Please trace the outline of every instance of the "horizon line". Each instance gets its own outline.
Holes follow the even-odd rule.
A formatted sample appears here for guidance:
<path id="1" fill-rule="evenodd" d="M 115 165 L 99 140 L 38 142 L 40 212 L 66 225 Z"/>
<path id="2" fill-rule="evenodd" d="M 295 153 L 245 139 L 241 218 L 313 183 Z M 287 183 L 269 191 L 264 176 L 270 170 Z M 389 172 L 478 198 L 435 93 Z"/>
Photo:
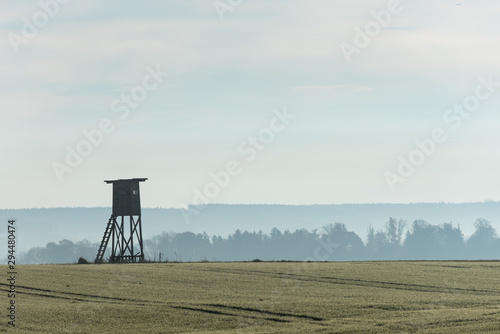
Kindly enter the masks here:
<path id="1" fill-rule="evenodd" d="M 281 203 L 209 203 L 200 205 L 196 204 L 188 204 L 187 207 L 183 206 L 158 207 L 145 206 L 141 209 L 187 209 L 190 207 L 205 206 L 203 205 L 214 206 L 218 205 L 223 206 L 329 206 L 352 205 L 419 205 L 423 204 L 427 205 L 436 204 L 454 205 L 475 204 L 496 204 L 500 203 L 500 200 L 483 200 L 485 201 L 465 202 L 407 202 L 403 203 L 395 202 L 362 202 L 328 203 L 299 204 Z M 53 209 L 87 209 L 108 208 L 112 208 L 112 206 L 56 206 L 52 207 L 34 207 L 12 208 L 0 208 L 0 211 L 13 210 L 30 210 Z"/>

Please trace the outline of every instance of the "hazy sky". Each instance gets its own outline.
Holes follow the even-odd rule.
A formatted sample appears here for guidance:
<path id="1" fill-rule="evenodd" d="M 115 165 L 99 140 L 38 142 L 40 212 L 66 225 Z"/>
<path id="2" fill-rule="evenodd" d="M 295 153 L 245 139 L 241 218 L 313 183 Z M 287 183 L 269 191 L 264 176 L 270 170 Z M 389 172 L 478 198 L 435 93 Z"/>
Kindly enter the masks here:
<path id="1" fill-rule="evenodd" d="M 337 0 L 245 0 L 145 1 L 41 0 L 45 8 L 36 1 L 0 1 L 0 100 L 1 208 L 111 206 L 111 187 L 102 180 L 145 176 L 149 181 L 141 184 L 143 207 L 174 207 L 193 203 L 203 197 L 215 203 L 279 203 L 292 204 L 374 202 L 452 202 L 500 200 L 500 70 L 500 4 L 493 0 L 395 1 Z M 213 183 L 210 174 L 228 169 L 233 174 L 219 173 L 219 185 Z"/>

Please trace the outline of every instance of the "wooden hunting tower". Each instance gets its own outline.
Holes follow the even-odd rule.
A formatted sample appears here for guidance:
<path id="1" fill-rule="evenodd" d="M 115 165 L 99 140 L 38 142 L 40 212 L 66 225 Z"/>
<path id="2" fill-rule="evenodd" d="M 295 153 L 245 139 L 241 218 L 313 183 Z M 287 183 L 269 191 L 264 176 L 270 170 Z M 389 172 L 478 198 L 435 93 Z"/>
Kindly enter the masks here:
<path id="1" fill-rule="evenodd" d="M 144 260 L 142 231 L 139 183 L 147 180 L 147 178 L 133 178 L 135 179 L 113 180 L 104 181 L 108 184 L 113 184 L 113 202 L 112 213 L 108 223 L 94 263 L 101 263 L 110 238 L 112 241 L 110 262 L 138 262 Z M 127 234 L 125 225 L 129 225 L 129 229 Z M 128 217 L 128 223 L 124 217 Z"/>

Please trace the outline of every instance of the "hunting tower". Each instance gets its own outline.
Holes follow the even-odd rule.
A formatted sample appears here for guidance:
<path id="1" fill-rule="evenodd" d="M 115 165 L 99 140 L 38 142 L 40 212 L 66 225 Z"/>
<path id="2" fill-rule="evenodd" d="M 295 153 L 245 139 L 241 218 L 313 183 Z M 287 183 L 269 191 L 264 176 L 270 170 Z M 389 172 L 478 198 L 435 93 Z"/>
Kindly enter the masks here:
<path id="1" fill-rule="evenodd" d="M 147 180 L 147 178 L 136 178 L 132 179 L 124 179 L 103 181 L 109 184 L 113 184 L 113 202 L 112 213 L 108 223 L 94 263 L 101 263 L 110 238 L 112 242 L 111 251 L 110 262 L 138 262 L 144 260 L 142 231 L 139 183 Z"/>

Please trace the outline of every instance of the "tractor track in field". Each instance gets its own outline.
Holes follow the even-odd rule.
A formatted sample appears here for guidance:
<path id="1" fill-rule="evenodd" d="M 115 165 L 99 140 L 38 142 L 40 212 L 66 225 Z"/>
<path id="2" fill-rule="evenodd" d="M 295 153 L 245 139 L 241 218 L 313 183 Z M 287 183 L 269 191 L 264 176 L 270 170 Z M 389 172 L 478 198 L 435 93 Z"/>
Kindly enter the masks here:
<path id="1" fill-rule="evenodd" d="M 495 295 L 500 296 L 500 291 L 496 290 L 473 289 L 452 287 L 443 287 L 428 285 L 405 283 L 389 282 L 385 281 L 367 280 L 356 279 L 325 276 L 316 276 L 310 275 L 279 272 L 272 272 L 253 270 L 219 268 L 209 269 L 201 269 L 197 268 L 196 270 L 234 274 L 241 275 L 250 275 L 272 277 L 278 279 L 287 279 L 308 282 L 364 286 L 364 287 L 390 289 L 403 290 L 419 292 L 446 293 L 454 294 L 489 295 Z"/>
<path id="2" fill-rule="evenodd" d="M 275 312 L 258 309 L 251 308 L 245 307 L 231 306 L 219 304 L 207 304 L 207 306 L 211 306 L 215 307 L 232 309 L 235 310 L 239 310 L 253 312 L 265 314 L 276 316 L 284 317 L 288 317 L 304 319 L 315 321 L 323 321 L 326 319 L 306 315 L 289 313 Z"/>
<path id="3" fill-rule="evenodd" d="M 235 313 L 231 313 L 222 311 L 215 309 L 210 309 L 198 307 L 177 306 L 173 306 L 173 308 L 200 312 L 220 315 L 238 317 L 252 319 L 259 319 L 271 321 L 276 322 L 287 323 L 292 321 L 284 319 L 277 318 L 265 317 L 261 317 L 249 315 Z"/>
<path id="4" fill-rule="evenodd" d="M 258 319 L 284 323 L 290 323 L 298 320 L 302 321 L 306 320 L 312 323 L 321 324 L 325 319 L 308 315 L 288 313 L 276 312 L 260 309 L 251 308 L 247 307 L 233 306 L 221 304 L 204 304 L 200 307 L 186 306 L 173 306 L 174 308 L 220 315 L 231 316 L 253 319 Z M 239 312 L 234 314 L 233 311 Z"/>
<path id="5" fill-rule="evenodd" d="M 192 305 L 188 306 L 184 305 L 174 305 L 173 303 L 157 301 L 135 299 L 127 298 L 103 296 L 71 292 L 58 291 L 47 289 L 37 288 L 21 285 L 17 285 L 16 293 L 21 294 L 44 298 L 48 298 L 59 299 L 76 302 L 91 302 L 98 303 L 119 304 L 126 305 L 132 303 L 140 306 L 157 305 L 161 305 L 172 308 L 205 313 L 245 318 L 254 319 L 259 319 L 283 323 L 292 322 L 293 320 L 282 318 L 303 319 L 317 321 L 324 321 L 321 318 L 298 314 L 272 312 L 264 310 L 250 308 L 246 307 L 232 306 L 220 304 L 210 304 Z M 0 283 L 1 287 L 9 287 L 9 285 L 4 283 Z M 8 289 L 0 288 L 0 291 L 9 291 Z M 229 311 L 238 311 L 241 313 L 232 313 Z M 253 314 L 265 315 L 264 316 L 252 315 Z"/>
<path id="6" fill-rule="evenodd" d="M 20 285 L 16 285 L 16 294 L 23 294 L 51 298 L 70 300 L 88 302 L 97 302 L 91 299 L 103 299 L 104 301 L 101 300 L 100 302 L 111 302 L 115 303 L 124 302 L 131 302 L 136 303 L 140 305 L 145 305 L 145 303 L 162 303 L 160 302 L 150 301 L 116 297 L 112 297 L 95 295 L 79 293 L 59 291 L 46 289 L 37 288 Z M 1 286 L 9 287 L 10 284 L 0 283 L 0 287 Z M 0 290 L 5 291 L 10 291 L 7 289 L 0 289 Z M 89 299 L 81 299 L 83 298 L 91 298 Z M 27 290 L 29 291 L 22 291 Z"/>

